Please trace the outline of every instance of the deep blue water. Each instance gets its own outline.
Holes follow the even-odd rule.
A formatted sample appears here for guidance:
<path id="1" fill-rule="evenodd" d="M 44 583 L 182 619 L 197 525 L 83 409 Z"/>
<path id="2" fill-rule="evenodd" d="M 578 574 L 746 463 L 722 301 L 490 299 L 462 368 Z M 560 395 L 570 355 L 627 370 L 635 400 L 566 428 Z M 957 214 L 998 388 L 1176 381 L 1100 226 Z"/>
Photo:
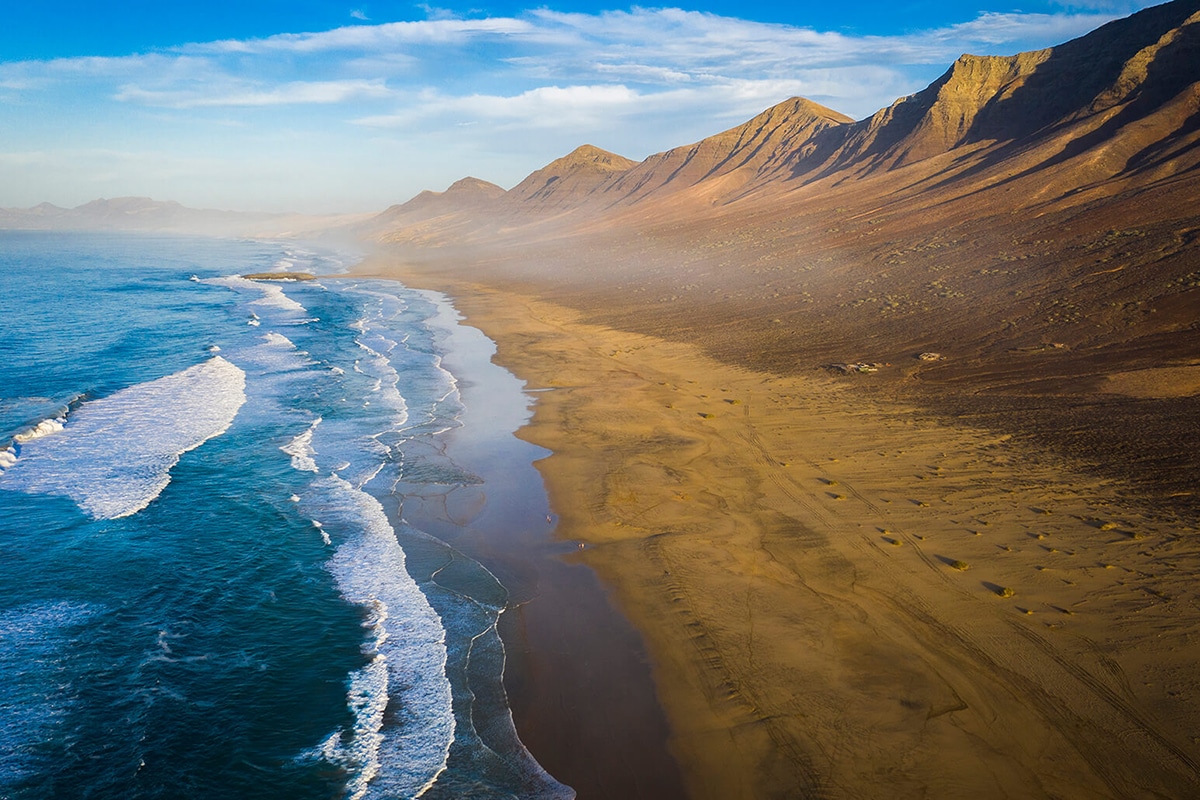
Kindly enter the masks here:
<path id="1" fill-rule="evenodd" d="M 325 274 L 342 270 L 342 256 L 286 243 L 108 235 L 0 232 L 0 594 L 0 798 L 118 798 L 565 797 L 572 793 L 541 770 L 515 737 L 502 689 L 503 649 L 494 627 L 509 593 L 488 571 L 441 540 L 399 521 L 405 492 L 451 499 L 472 496 L 486 479 L 454 459 L 445 442 L 468 420 L 460 382 L 443 364 L 472 362 L 452 349 L 466 341 L 444 299 L 392 283 L 336 278 L 307 282 L 252 282 L 228 276 L 281 268 Z M 497 407 L 525 408 L 518 383 L 498 383 Z M 545 511 L 540 486 L 511 507 L 531 517 Z"/>

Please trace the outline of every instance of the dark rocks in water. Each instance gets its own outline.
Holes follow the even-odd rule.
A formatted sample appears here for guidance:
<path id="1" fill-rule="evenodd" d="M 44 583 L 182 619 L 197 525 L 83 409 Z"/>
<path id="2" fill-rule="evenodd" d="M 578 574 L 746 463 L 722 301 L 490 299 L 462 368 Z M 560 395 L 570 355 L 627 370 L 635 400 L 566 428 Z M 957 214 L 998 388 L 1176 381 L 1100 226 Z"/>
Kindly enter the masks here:
<path id="1" fill-rule="evenodd" d="M 310 273 L 296 272 L 265 272 L 259 273 L 244 274 L 240 277 L 250 280 L 302 281 L 307 281 L 314 280 L 316 276 Z"/>

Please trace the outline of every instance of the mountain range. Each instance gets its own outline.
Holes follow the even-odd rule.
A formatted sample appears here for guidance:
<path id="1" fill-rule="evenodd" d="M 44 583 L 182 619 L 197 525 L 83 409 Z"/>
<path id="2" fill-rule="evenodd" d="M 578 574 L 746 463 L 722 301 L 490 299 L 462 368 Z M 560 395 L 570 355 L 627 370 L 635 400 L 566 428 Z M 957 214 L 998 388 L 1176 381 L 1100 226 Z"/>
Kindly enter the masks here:
<path id="1" fill-rule="evenodd" d="M 1195 448 L 1200 398 L 1200 0 L 1176 0 L 1115 21 L 1059 46 L 1010 56 L 962 55 L 931 85 L 859 121 L 804 98 L 788 98 L 735 128 L 637 161 L 586 144 L 536 171 L 510 189 L 468 176 L 441 192 L 426 191 L 381 213 L 332 219 L 198 210 L 145 198 L 101 200 L 75 208 L 0 209 L 0 228 L 159 230 L 226 235 L 348 235 L 372 242 L 413 281 L 439 288 L 456 281 L 519 288 L 584 312 L 587 319 L 623 329 L 693 342 L 724 361 L 779 374 L 861 362 L 888 365 L 867 377 L 849 378 L 859 390 L 903 398 L 940 415 L 1015 431 L 1141 485 L 1159 501 L 1200 511 L 1200 448 Z"/>
<path id="2" fill-rule="evenodd" d="M 858 122 L 804 98 L 790 98 L 733 129 L 635 162 L 588 144 L 545 166 L 509 190 L 472 178 L 389 209 L 355 229 L 433 285 L 455 280 L 528 289 L 614 327 L 697 343 L 722 360 L 766 371 L 792 373 L 859 361 L 891 365 L 853 383 L 864 391 L 900 396 L 952 417 L 1012 429 L 1125 478 L 1156 485 L 1164 502 L 1194 504 L 1200 456 L 1181 441 L 1194 441 L 1200 406 L 1200 1 L 1176 0 L 1115 21 L 1057 47 L 1009 56 L 961 56 L 934 83 Z"/>
<path id="3" fill-rule="evenodd" d="M 962 55 L 936 82 L 859 122 L 801 97 L 782 102 L 741 125 L 701 141 L 634 161 L 587 144 L 537 171 L 509 191 L 476 179 L 464 179 L 442 194 L 426 193 L 386 212 L 379 220 L 381 239 L 403 241 L 403 231 L 390 224 L 423 208 L 436 208 L 438 215 L 467 212 L 482 226 L 497 214 L 535 224 L 557 214 L 580 216 L 665 201 L 720 206 L 793 195 L 814 183 L 833 190 L 884 178 L 889 196 L 901 191 L 919 195 L 992 191 L 998 196 L 1032 184 L 1036 191 L 1020 193 L 1014 208 L 1049 202 L 1070 205 L 1148 185 L 1193 171 L 1200 160 L 1196 84 L 1200 54 L 1196 2 L 1178 0 L 1111 23 L 1061 46 L 1006 57 Z"/>
<path id="4" fill-rule="evenodd" d="M 216 236 L 314 236 L 334 226 L 361 221 L 361 216 L 312 216 L 288 213 L 260 213 L 190 208 L 174 201 L 161 201 L 146 197 L 121 197 L 95 200 L 73 208 L 64 208 L 46 202 L 30 208 L 0 208 L 0 230 L 46 230 L 161 232 Z"/>

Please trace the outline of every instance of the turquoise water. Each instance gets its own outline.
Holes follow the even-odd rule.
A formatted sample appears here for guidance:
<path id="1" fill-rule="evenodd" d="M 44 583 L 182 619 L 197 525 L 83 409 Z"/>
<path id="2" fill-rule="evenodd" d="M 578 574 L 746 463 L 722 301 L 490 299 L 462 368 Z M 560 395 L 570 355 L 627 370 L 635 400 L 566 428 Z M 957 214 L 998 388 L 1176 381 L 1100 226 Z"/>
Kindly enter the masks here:
<path id="1" fill-rule="evenodd" d="M 458 376 L 444 366 L 473 362 L 461 348 L 482 337 L 461 327 L 443 298 L 393 283 L 337 278 L 308 282 L 249 282 L 232 275 L 275 269 L 331 274 L 344 268 L 344 256 L 285 243 L 83 234 L 0 233 L 0 589 L 0 798 L 570 797 L 573 793 L 540 769 L 513 732 L 501 682 L 505 655 L 495 625 L 510 593 L 489 571 L 451 547 L 452 529 L 430 534 L 400 521 L 406 495 L 450 506 L 504 488 L 446 445 L 469 419 Z M 544 514 L 541 486 L 522 488 L 511 506 L 530 519 Z M 519 382 L 493 381 L 496 408 L 524 410 Z M 513 437 L 500 425 L 496 448 Z"/>

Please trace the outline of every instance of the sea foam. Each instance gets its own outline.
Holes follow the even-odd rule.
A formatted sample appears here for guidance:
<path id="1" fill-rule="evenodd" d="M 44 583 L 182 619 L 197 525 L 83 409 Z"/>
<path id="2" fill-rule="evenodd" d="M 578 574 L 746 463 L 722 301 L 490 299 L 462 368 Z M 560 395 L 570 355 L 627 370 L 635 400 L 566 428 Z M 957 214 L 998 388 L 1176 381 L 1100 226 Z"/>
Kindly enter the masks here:
<path id="1" fill-rule="evenodd" d="M 353 730 L 334 733 L 322 749 L 324 757 L 351 771 L 347 795 L 355 800 L 372 797 L 418 797 L 435 782 L 446 766 L 455 728 L 450 684 L 446 674 L 446 632 L 441 620 L 406 569 L 404 553 L 379 501 L 335 475 L 312 484 L 320 498 L 307 510 L 320 512 L 323 527 L 342 539 L 328 565 L 342 595 L 349 601 L 364 607 L 369 638 L 363 649 L 370 663 L 351 674 L 347 702 L 354 714 Z"/>
<path id="2" fill-rule="evenodd" d="M 305 307 L 287 296 L 281 287 L 274 283 L 250 280 L 239 276 L 226 276 L 206 279 L 200 282 L 207 284 L 221 286 L 239 291 L 252 291 L 262 294 L 259 298 L 251 301 L 250 306 L 267 307 L 305 314 Z"/>
<path id="3" fill-rule="evenodd" d="M 61 418 L 46 419 L 41 421 L 32 427 L 13 436 L 14 443 L 22 444 L 63 430 L 64 420 Z"/>
<path id="4" fill-rule="evenodd" d="M 180 456 L 227 430 L 245 400 L 245 372 L 219 355 L 203 363 L 165 377 L 123 389 L 110 396 L 82 404 L 59 431 L 20 442 L 17 459 L 0 475 L 0 487 L 34 493 L 68 496 L 93 518 L 108 519 L 129 516 L 146 507 L 170 482 L 170 473 Z"/>
<path id="5" fill-rule="evenodd" d="M 323 420 L 319 416 L 307 430 L 297 436 L 290 442 L 279 449 L 290 456 L 293 468 L 299 471 L 319 472 L 314 458 L 316 452 L 312 444 L 312 440 L 315 429 Z"/>
<path id="6" fill-rule="evenodd" d="M 367 405 L 378 404 L 394 411 L 394 425 L 399 428 L 405 425 L 409 417 L 408 405 L 398 388 L 400 376 L 391 363 L 390 356 L 398 344 L 370 328 L 367 320 L 361 320 L 352 326 L 361 332 L 355 340 L 356 344 L 368 355 L 355 361 L 354 371 L 375 380 L 366 401 Z"/>
<path id="7" fill-rule="evenodd" d="M 60 416 L 42 420 L 36 424 L 12 436 L 12 445 L 8 447 L 0 447 L 0 474 L 11 468 L 16 462 L 21 446 L 33 440 L 48 436 L 63 430 L 65 417 Z"/>

